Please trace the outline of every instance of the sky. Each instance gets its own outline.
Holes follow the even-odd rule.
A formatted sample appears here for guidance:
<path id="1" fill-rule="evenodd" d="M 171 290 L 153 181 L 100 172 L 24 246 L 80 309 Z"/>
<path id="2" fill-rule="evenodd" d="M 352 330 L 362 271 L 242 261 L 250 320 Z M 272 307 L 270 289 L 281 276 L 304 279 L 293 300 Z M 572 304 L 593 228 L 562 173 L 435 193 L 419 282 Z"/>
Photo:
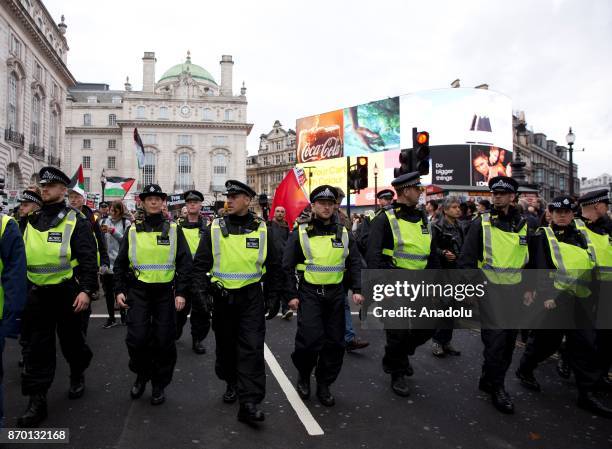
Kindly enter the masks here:
<path id="1" fill-rule="evenodd" d="M 145 50 L 157 53 L 156 78 L 173 65 L 183 62 L 189 49 L 194 63 L 206 68 L 220 82 L 220 55 L 231 54 L 234 59 L 234 92 L 238 92 L 244 80 L 247 90 L 249 123 L 255 123 L 247 144 L 250 155 L 256 153 L 261 133 L 267 133 L 278 118 L 285 128 L 294 128 L 297 118 L 388 97 L 447 86 L 458 77 L 463 88 L 483 83 L 511 98 L 514 110 L 524 110 L 528 127 L 563 146 L 570 125 L 576 136 L 574 159 L 579 167 L 579 177 L 593 177 L 612 170 L 612 4 L 607 0 L 427 1 L 280 1 L 124 0 L 43 0 L 48 10 L 57 21 L 63 13 L 67 19 L 68 67 L 79 82 L 107 82 L 112 89 L 122 89 L 127 75 L 136 91 L 142 88 L 142 57 Z"/>

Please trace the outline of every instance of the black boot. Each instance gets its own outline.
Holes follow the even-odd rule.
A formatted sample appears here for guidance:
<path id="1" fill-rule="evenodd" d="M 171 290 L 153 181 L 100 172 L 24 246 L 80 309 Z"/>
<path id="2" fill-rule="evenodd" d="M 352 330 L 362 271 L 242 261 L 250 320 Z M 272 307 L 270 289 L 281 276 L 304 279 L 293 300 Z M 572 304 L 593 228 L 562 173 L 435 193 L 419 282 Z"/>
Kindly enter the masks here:
<path id="1" fill-rule="evenodd" d="M 507 392 L 505 391 L 504 387 L 494 387 L 493 391 L 491 394 L 492 401 L 494 406 L 501 412 L 507 414 L 514 414 L 514 406 L 511 398 Z"/>
<path id="2" fill-rule="evenodd" d="M 300 373 L 298 377 L 298 380 L 296 385 L 296 389 L 300 398 L 305 399 L 309 399 L 311 393 L 310 380 L 310 375 L 304 375 Z"/>
<path id="3" fill-rule="evenodd" d="M 263 412 L 257 408 L 256 404 L 248 402 L 246 403 L 240 404 L 240 406 L 237 417 L 239 421 L 247 423 L 251 423 L 260 422 L 265 420 L 265 416 Z"/>
<path id="4" fill-rule="evenodd" d="M 85 389 L 84 374 L 78 375 L 71 375 L 70 380 L 70 386 L 68 394 L 69 399 L 77 399 L 83 396 Z"/>
<path id="5" fill-rule="evenodd" d="M 164 388 L 160 386 L 156 385 L 152 385 L 152 394 L 151 399 L 150 401 L 152 405 L 159 405 L 164 403 L 165 401 L 165 397 Z"/>
<path id="6" fill-rule="evenodd" d="M 519 367 L 515 373 L 517 377 L 520 381 L 521 385 L 530 390 L 538 392 L 541 391 L 541 387 L 534 375 L 533 372 Z"/>
<path id="7" fill-rule="evenodd" d="M 132 399 L 136 399 L 140 398 L 143 394 L 146 388 L 146 385 L 148 380 L 143 376 L 138 375 L 130 391 L 130 395 Z"/>
<path id="8" fill-rule="evenodd" d="M 335 406 L 335 399 L 329 390 L 329 386 L 324 384 L 317 384 L 317 389 L 316 394 L 321 404 L 327 407 Z"/>
<path id="9" fill-rule="evenodd" d="M 391 386 L 394 393 L 402 397 L 406 397 L 410 396 L 410 392 L 407 380 L 406 375 L 402 374 L 392 374 Z"/>
<path id="10" fill-rule="evenodd" d="M 47 403 L 45 394 L 36 394 L 30 396 L 28 407 L 22 416 L 18 418 L 17 425 L 21 428 L 28 428 L 37 427 L 47 416 Z"/>
<path id="11" fill-rule="evenodd" d="M 226 391 L 223 395 L 223 402 L 228 403 L 234 403 L 237 399 L 237 385 L 228 383 L 227 386 Z"/>
<path id="12" fill-rule="evenodd" d="M 206 348 L 202 340 L 196 339 L 198 338 L 193 338 L 192 341 L 192 349 L 196 354 L 201 355 L 206 353 Z"/>
<path id="13" fill-rule="evenodd" d="M 583 391 L 579 393 L 577 403 L 578 407 L 593 413 L 597 415 L 605 418 L 612 419 L 612 409 L 603 405 L 597 398 L 595 398 L 592 392 Z"/>

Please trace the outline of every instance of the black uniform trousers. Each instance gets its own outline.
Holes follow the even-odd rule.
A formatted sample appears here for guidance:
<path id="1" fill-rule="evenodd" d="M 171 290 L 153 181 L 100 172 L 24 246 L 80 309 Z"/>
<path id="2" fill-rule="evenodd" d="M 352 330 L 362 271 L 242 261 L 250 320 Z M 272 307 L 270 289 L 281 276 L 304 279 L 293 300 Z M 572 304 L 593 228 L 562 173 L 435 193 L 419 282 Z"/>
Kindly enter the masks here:
<path id="1" fill-rule="evenodd" d="M 315 369 L 315 377 L 318 384 L 330 385 L 335 381 L 341 370 L 345 348 L 345 300 L 346 294 L 343 284 L 329 285 L 314 285 L 303 281 L 300 285 L 298 292 L 299 306 L 298 310 L 297 331 L 295 339 L 295 347 L 292 357 L 293 362 L 299 373 L 305 377 L 309 377 L 313 369 Z"/>
<path id="2" fill-rule="evenodd" d="M 394 375 L 407 375 L 410 370 L 409 355 L 414 355 L 416 348 L 429 340 L 435 334 L 435 329 L 385 329 L 386 341 L 385 350 L 382 362 L 384 372 Z"/>
<path id="3" fill-rule="evenodd" d="M 258 282 L 238 289 L 228 290 L 229 296 L 220 296 L 214 295 L 214 309 L 212 317 L 212 327 L 215 334 L 216 346 L 216 356 L 215 371 L 219 379 L 236 386 L 240 403 L 260 403 L 265 396 L 265 388 L 266 380 L 264 354 L 265 326 L 265 309 L 264 300 L 261 284 Z"/>
<path id="4" fill-rule="evenodd" d="M 152 384 L 163 388 L 170 384 L 177 358 L 175 341 L 176 323 L 176 311 L 172 284 L 147 284 L 138 282 L 129 288 L 127 295 L 127 330 L 126 343 L 130 358 L 129 369 L 138 375 L 151 380 Z"/>
<path id="5" fill-rule="evenodd" d="M 191 324 L 191 334 L 193 338 L 198 341 L 204 340 L 208 334 L 211 326 L 210 321 L 210 315 L 199 301 L 194 301 L 190 294 L 186 299 L 186 305 L 181 311 L 177 311 L 177 336 L 181 335 L 183 328 L 186 324 L 189 313 L 191 312 L 190 322 Z"/>
<path id="6" fill-rule="evenodd" d="M 56 366 L 56 332 L 59 340 L 61 350 L 70 367 L 71 375 L 75 377 L 80 376 L 89 365 L 93 355 L 91 350 L 86 344 L 82 326 L 83 321 L 82 313 L 74 313 L 73 304 L 79 291 L 78 286 L 73 279 L 57 285 L 41 287 L 30 285 L 28 291 L 28 297 L 22 317 L 22 332 L 26 337 L 22 339 L 24 365 L 22 373 L 22 394 L 27 395 L 46 393 L 50 387 L 54 378 Z"/>

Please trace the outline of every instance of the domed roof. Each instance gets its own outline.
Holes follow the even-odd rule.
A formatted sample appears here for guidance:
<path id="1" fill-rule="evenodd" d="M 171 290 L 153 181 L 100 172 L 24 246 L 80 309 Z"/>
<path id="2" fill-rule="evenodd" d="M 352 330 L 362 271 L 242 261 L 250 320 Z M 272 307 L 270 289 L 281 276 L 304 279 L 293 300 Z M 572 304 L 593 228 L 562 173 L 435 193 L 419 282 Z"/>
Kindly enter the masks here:
<path id="1" fill-rule="evenodd" d="M 195 79 L 205 80 L 214 84 L 217 85 L 217 84 L 212 75 L 206 70 L 200 66 L 192 63 L 191 60 L 190 53 L 188 50 L 186 60 L 184 63 L 175 65 L 166 71 L 159 80 L 158 82 L 173 78 L 177 78 L 184 72 L 190 73 L 191 77 Z"/>

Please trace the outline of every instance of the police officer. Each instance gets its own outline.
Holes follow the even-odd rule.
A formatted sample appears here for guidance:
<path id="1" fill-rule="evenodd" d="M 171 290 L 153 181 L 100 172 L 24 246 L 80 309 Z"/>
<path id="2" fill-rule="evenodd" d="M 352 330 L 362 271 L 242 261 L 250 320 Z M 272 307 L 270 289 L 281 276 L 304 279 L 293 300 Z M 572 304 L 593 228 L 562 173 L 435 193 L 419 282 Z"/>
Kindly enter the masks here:
<path id="1" fill-rule="evenodd" d="M 31 189 L 27 189 L 23 191 L 20 199 L 18 201 L 20 204 L 18 211 L 18 214 L 20 218 L 27 216 L 29 214 L 38 210 L 42 207 L 43 203 L 42 199 L 38 191 Z"/>
<path id="2" fill-rule="evenodd" d="M 422 190 L 419 172 L 410 172 L 395 178 L 391 183 L 397 193 L 397 201 L 384 208 L 384 212 L 377 216 L 371 224 L 366 261 L 369 269 L 395 269 L 418 270 L 428 268 L 440 268 L 435 241 L 431 239 L 427 218 L 423 210 L 416 207 Z M 413 330 L 401 329 L 386 329 L 386 343 L 383 364 L 384 371 L 391 375 L 391 387 L 396 394 L 403 397 L 409 396 L 410 392 L 406 376 L 414 375 L 408 356 L 414 354 L 416 348 L 424 343 L 432 337 L 434 330 L 426 329 Z"/>
<path id="3" fill-rule="evenodd" d="M 3 389 L 2 385 L 3 373 L 2 355 L 6 338 L 15 338 L 19 335 L 21 320 L 21 315 L 26 299 L 26 257 L 24 243 L 17 223 L 7 215 L 0 213 L 0 430 L 3 426 Z"/>
<path id="4" fill-rule="evenodd" d="M 46 394 L 54 378 L 56 362 L 55 337 L 56 329 L 62 351 L 70 367 L 70 388 L 68 394 L 71 399 L 81 398 L 85 390 L 84 373 L 92 358 L 92 352 L 85 342 L 85 337 L 81 325 L 83 312 L 88 309 L 91 300 L 98 290 L 96 250 L 96 244 L 87 219 L 79 212 L 65 205 L 64 197 L 70 180 L 59 168 L 45 167 L 40 170 L 39 175 L 42 192 L 43 206 L 40 210 L 30 214 L 20 222 L 27 256 L 28 297 L 23 316 L 23 333 L 28 337 L 22 341 L 24 364 L 22 375 L 22 393 L 30 398 L 28 407 L 18 421 L 19 427 L 35 427 L 47 416 Z"/>
<path id="5" fill-rule="evenodd" d="M 481 338 L 484 345 L 484 359 L 479 386 L 481 390 L 491 395 L 493 404 L 499 411 L 509 414 L 514 413 L 514 405 L 504 386 L 505 375 L 510 365 L 518 331 L 514 329 L 501 329 L 499 319 L 515 315 L 522 302 L 518 297 L 516 287 L 522 280 L 520 270 L 526 266 L 529 260 L 526 222 L 511 204 L 518 190 L 518 183 L 512 178 L 505 176 L 497 176 L 490 179 L 488 184 L 493 196 L 493 207 L 490 213 L 486 212 L 474 219 L 469 227 L 458 263 L 458 268 L 463 269 L 481 268 L 488 281 L 495 285 L 495 295 L 489 298 L 490 304 L 481 304 L 480 310 L 482 321 Z"/>
<path id="6" fill-rule="evenodd" d="M 186 323 L 189 312 L 191 312 L 191 318 L 192 350 L 197 354 L 206 354 L 206 348 L 204 344 L 204 340 L 208 334 L 210 329 L 210 317 L 209 312 L 199 300 L 193 300 L 193 291 L 188 294 L 186 306 L 182 310 L 177 312 L 177 340 L 181 338 L 183 328 Z M 181 218 L 176 222 L 182 230 L 188 244 L 192 258 L 194 257 L 198 247 L 200 238 L 207 226 L 200 213 L 204 197 L 202 193 L 196 190 L 191 190 L 184 193 L 184 198 L 186 203 L 187 213 L 186 218 Z"/>
<path id="7" fill-rule="evenodd" d="M 139 194 L 145 213 L 144 220 L 136 220 L 129 228 L 121 244 L 114 266 L 116 300 L 119 306 L 127 309 L 127 330 L 126 343 L 130 358 L 129 367 L 137 376 L 130 393 L 133 399 L 141 398 L 149 381 L 152 385 L 151 405 L 159 405 L 165 401 L 164 389 L 171 381 L 177 357 L 175 341 L 176 329 L 176 312 L 184 308 L 189 287 L 189 275 L 192 264 L 189 248 L 181 229 L 162 216 L 162 205 L 167 196 L 157 184 L 149 184 Z"/>
<path id="8" fill-rule="evenodd" d="M 360 227 L 357 240 L 358 246 L 362 254 L 365 255 L 367 250 L 368 240 L 372 220 L 382 212 L 384 212 L 385 208 L 390 204 L 392 204 L 395 193 L 389 189 L 383 189 L 377 193 L 379 208 L 378 210 L 366 216 Z"/>
<path id="9" fill-rule="evenodd" d="M 267 281 L 272 294 L 278 289 L 280 273 L 278 259 L 272 241 L 268 237 L 267 227 L 264 221 L 248 210 L 256 193 L 250 186 L 235 180 L 229 180 L 225 183 L 228 215 L 216 218 L 202 236 L 194 261 L 194 285 L 201 301 L 212 294 L 214 305 L 212 324 L 216 339 L 216 359 L 215 370 L 218 377 L 228 383 L 223 398 L 225 403 L 241 402 L 237 420 L 249 423 L 263 421 L 265 416 L 258 406 L 265 396 L 265 368 L 263 351 L 265 334 L 265 306 L 261 283 Z"/>
<path id="10" fill-rule="evenodd" d="M 534 391 L 540 391 L 540 385 L 533 374 L 538 364 L 546 359 L 556 351 L 565 335 L 567 356 L 575 374 L 579 394 L 577 403 L 580 407 L 605 417 L 612 418 L 612 410 L 604 406 L 595 398 L 593 394 L 601 373 L 597 358 L 596 341 L 596 332 L 593 328 L 590 315 L 591 277 L 594 261 L 585 227 L 581 220 L 574 220 L 573 202 L 570 196 L 561 196 L 553 199 L 549 206 L 552 217 L 551 227 L 540 228 L 532 240 L 531 264 L 534 268 L 545 270 L 547 276 L 552 269 L 555 277 L 541 276 L 537 288 L 538 305 L 547 311 L 546 321 L 541 329 L 533 329 L 516 374 L 523 386 Z M 563 330 L 564 326 L 573 328 Z M 588 321 L 583 320 L 585 313 Z"/>
<path id="11" fill-rule="evenodd" d="M 297 230 L 289 237 L 283 259 L 283 264 L 290 307 L 294 310 L 299 310 L 297 331 L 292 359 L 298 371 L 297 391 L 303 400 L 310 397 L 310 376 L 314 368 L 317 385 L 316 395 L 324 406 L 333 406 L 336 400 L 328 388 L 336 379 L 341 369 L 344 350 L 345 314 L 345 291 L 343 283 L 345 271 L 350 272 L 350 278 L 353 301 L 357 304 L 364 302 L 361 292 L 361 258 L 355 240 L 342 223 L 338 223 L 334 214 L 334 206 L 339 194 L 333 186 L 323 185 L 314 189 L 310 196 L 313 214 L 312 218 L 300 222 Z M 295 287 L 295 273 L 297 269 L 300 287 Z"/>

